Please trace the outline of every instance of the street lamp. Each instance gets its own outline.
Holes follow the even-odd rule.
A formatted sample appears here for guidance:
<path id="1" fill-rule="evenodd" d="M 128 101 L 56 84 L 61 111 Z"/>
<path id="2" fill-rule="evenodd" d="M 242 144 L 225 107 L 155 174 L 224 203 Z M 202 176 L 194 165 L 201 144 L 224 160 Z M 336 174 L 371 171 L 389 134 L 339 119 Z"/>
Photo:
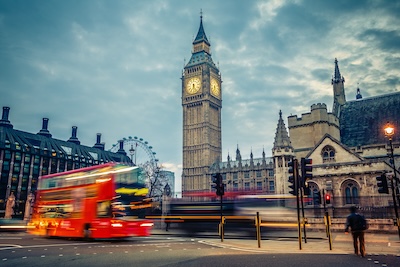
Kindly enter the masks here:
<path id="1" fill-rule="evenodd" d="M 394 156 L 394 152 L 393 148 L 392 139 L 395 133 L 395 128 L 388 122 L 385 127 L 384 130 L 385 135 L 389 140 L 389 142 L 390 154 L 389 154 L 391 166 L 393 169 L 394 176 L 391 178 L 391 182 L 392 196 L 394 204 L 396 219 L 396 221 L 398 229 L 399 236 L 400 238 L 400 222 L 397 208 L 396 197 L 397 195 L 397 201 L 400 202 L 399 189 L 399 182 L 397 176 L 397 171 L 395 165 Z"/>
<path id="2" fill-rule="evenodd" d="M 136 166 L 136 161 L 135 148 L 134 150 L 133 145 L 131 145 L 131 148 L 129 150 L 130 156 L 131 154 L 131 158 L 132 164 L 133 162 Z M 134 162 L 133 157 L 135 154 L 135 160 Z"/>

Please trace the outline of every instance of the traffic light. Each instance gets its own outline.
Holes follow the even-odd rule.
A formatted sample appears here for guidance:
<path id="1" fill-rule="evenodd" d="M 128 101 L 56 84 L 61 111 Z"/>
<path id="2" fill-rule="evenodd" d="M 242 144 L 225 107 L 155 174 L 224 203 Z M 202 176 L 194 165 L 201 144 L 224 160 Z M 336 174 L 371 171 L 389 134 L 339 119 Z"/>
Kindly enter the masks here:
<path id="1" fill-rule="evenodd" d="M 293 175 L 290 175 L 288 181 L 290 184 L 289 183 L 289 188 L 292 189 L 288 192 L 291 194 L 297 196 L 298 192 L 298 163 L 296 159 L 294 159 L 290 161 L 289 160 L 288 165 L 289 167 L 288 172 Z"/>
<path id="2" fill-rule="evenodd" d="M 313 199 L 314 205 L 320 205 L 321 203 L 321 196 L 320 191 L 314 191 L 313 194 Z"/>
<path id="3" fill-rule="evenodd" d="M 219 196 L 223 196 L 224 194 L 224 185 L 222 179 L 222 175 L 219 173 L 214 173 L 216 174 L 212 174 L 212 183 L 214 183 L 210 186 L 215 189 L 216 189 L 216 195 Z"/>
<path id="4" fill-rule="evenodd" d="M 310 189 L 306 184 L 303 188 L 304 192 L 303 190 L 305 196 L 309 196 L 311 194 L 311 190 Z"/>
<path id="5" fill-rule="evenodd" d="M 301 158 L 301 162 L 302 180 L 304 185 L 302 186 L 304 187 L 307 181 L 313 178 L 312 171 L 312 159 L 308 158 Z"/>
<path id="6" fill-rule="evenodd" d="M 325 202 L 326 204 L 330 204 L 331 202 L 331 198 L 330 194 L 326 194 L 325 197 Z"/>
<path id="7" fill-rule="evenodd" d="M 376 178 L 377 182 L 378 190 L 379 193 L 384 193 L 389 194 L 387 178 L 385 173 L 384 173 Z"/>

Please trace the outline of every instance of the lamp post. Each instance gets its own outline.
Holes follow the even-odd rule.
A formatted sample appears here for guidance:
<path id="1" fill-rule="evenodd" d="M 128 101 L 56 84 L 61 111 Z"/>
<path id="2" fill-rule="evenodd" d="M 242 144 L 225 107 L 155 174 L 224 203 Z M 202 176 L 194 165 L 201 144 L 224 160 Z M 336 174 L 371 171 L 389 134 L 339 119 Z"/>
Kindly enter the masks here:
<path id="1" fill-rule="evenodd" d="M 384 130 L 385 135 L 389 140 L 389 144 L 390 152 L 389 156 L 391 165 L 394 174 L 392 178 L 390 179 L 391 181 L 392 196 L 395 210 L 396 220 L 396 225 L 397 223 L 399 238 L 400 236 L 400 224 L 398 212 L 397 208 L 396 197 L 397 195 L 397 201 L 400 202 L 399 195 L 399 182 L 397 176 L 397 171 L 395 165 L 394 155 L 394 151 L 392 141 L 395 132 L 395 128 L 388 122 L 385 127 Z"/>

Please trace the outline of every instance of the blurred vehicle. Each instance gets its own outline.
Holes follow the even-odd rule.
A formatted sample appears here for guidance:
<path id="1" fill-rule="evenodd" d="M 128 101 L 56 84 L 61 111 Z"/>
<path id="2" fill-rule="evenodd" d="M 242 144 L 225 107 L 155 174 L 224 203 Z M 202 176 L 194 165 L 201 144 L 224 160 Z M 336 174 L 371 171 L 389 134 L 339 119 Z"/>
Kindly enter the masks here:
<path id="1" fill-rule="evenodd" d="M 148 191 L 141 179 L 140 168 L 112 163 L 98 165 L 40 177 L 31 219 L 29 223 L 28 233 L 46 236 L 75 237 L 88 239 L 103 238 L 123 238 L 133 236 L 149 236 L 154 222 L 150 220 L 140 218 L 141 209 L 147 205 L 146 195 Z"/>
<path id="2" fill-rule="evenodd" d="M 296 200 L 295 196 L 291 195 L 242 195 L 237 197 L 235 201 L 235 215 L 240 216 L 256 216 L 258 211 L 260 217 L 262 221 L 284 222 L 291 221 L 297 221 L 297 217 Z"/>

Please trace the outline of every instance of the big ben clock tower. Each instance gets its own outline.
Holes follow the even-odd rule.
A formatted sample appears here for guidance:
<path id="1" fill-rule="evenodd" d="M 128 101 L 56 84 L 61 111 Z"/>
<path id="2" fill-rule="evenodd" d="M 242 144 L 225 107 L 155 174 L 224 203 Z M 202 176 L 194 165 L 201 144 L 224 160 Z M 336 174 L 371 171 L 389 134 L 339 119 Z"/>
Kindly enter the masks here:
<path id="1" fill-rule="evenodd" d="M 210 183 L 211 185 L 210 167 L 213 163 L 221 161 L 221 111 L 222 105 L 221 76 L 219 71 L 211 57 L 210 44 L 207 38 L 203 27 L 202 16 L 200 16 L 200 26 L 196 37 L 193 42 L 192 57 L 184 68 L 182 78 L 182 96 L 183 118 L 183 159 L 182 182 L 182 196 L 188 193 L 201 192 L 207 192 L 211 190 Z"/>

